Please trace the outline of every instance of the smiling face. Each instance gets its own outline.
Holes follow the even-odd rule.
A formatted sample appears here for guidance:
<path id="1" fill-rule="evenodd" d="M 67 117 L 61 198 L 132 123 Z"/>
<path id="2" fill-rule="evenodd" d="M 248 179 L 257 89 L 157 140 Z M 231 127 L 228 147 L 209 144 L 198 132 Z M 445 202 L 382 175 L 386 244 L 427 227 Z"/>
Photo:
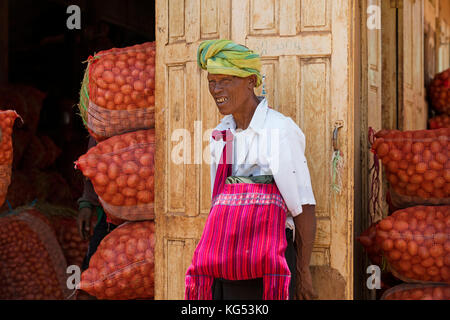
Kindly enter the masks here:
<path id="1" fill-rule="evenodd" d="M 244 78 L 228 75 L 208 73 L 209 90 L 216 103 L 220 113 L 223 115 L 235 114 L 239 112 L 246 103 L 254 97 L 253 87 L 254 89 L 256 81 L 256 76 L 251 76 Z"/>

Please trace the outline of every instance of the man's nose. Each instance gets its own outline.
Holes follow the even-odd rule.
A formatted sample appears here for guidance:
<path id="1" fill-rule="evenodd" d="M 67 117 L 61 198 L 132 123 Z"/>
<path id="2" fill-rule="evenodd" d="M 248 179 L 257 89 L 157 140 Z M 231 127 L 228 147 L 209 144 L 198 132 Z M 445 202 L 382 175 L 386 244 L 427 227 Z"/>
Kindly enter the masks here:
<path id="1" fill-rule="evenodd" d="M 223 89 L 222 85 L 218 84 L 215 84 L 214 88 L 213 89 L 213 93 L 216 94 L 220 93 L 224 90 Z"/>

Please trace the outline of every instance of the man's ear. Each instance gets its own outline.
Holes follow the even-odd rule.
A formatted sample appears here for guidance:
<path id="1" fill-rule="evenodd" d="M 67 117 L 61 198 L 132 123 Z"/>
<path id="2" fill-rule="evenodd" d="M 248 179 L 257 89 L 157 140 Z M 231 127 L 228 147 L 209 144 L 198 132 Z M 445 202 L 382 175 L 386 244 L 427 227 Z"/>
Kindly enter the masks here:
<path id="1" fill-rule="evenodd" d="M 257 82 L 257 77 L 256 75 L 252 75 L 248 77 L 249 81 L 248 80 L 248 85 L 249 89 L 253 90 L 256 86 Z"/>

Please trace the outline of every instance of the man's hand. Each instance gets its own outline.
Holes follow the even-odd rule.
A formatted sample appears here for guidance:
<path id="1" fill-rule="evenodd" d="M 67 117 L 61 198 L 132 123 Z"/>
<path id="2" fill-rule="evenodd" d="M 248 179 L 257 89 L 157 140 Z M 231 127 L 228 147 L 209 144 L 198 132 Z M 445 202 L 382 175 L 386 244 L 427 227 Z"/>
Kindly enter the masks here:
<path id="1" fill-rule="evenodd" d="M 316 226 L 315 205 L 302 205 L 302 213 L 295 217 L 294 216 L 295 232 L 295 241 L 297 250 L 296 269 L 297 280 L 296 287 L 297 299 L 302 300 L 308 300 L 315 299 L 318 297 L 313 288 L 311 275 L 309 267 L 311 255 L 312 253 L 316 230 Z"/>
<path id="2" fill-rule="evenodd" d="M 78 216 L 77 218 L 77 222 L 79 233 L 81 237 L 83 240 L 87 240 L 90 238 L 91 234 L 91 219 L 93 214 L 93 210 L 90 208 L 86 207 L 79 210 Z"/>
<path id="3" fill-rule="evenodd" d="M 307 267 L 307 268 L 299 270 L 300 268 L 297 270 L 297 274 L 298 280 L 296 284 L 296 292 L 297 294 L 296 299 L 299 300 L 313 300 L 318 298 L 318 296 L 315 291 L 313 287 L 311 273 L 309 267 Z"/>

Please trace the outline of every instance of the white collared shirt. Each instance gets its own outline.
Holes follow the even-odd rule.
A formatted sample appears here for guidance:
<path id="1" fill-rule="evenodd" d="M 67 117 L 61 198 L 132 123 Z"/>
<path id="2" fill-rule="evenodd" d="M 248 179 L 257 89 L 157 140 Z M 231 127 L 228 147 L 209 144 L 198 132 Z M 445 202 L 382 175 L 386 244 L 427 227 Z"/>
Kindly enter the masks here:
<path id="1" fill-rule="evenodd" d="M 302 212 L 302 205 L 311 204 L 316 204 L 305 154 L 305 135 L 292 119 L 270 108 L 265 98 L 259 97 L 260 102 L 247 129 L 236 131 L 236 124 L 232 115 L 226 115 L 215 129 L 223 131 L 229 129 L 234 134 L 233 145 L 233 153 L 232 176 L 241 176 L 273 175 L 278 188 L 290 212 L 286 222 L 286 227 L 295 230 L 293 218 Z M 224 145 L 222 140 L 217 141 L 211 138 L 210 142 L 211 156 L 211 190 L 213 190 L 216 173 Z"/>

